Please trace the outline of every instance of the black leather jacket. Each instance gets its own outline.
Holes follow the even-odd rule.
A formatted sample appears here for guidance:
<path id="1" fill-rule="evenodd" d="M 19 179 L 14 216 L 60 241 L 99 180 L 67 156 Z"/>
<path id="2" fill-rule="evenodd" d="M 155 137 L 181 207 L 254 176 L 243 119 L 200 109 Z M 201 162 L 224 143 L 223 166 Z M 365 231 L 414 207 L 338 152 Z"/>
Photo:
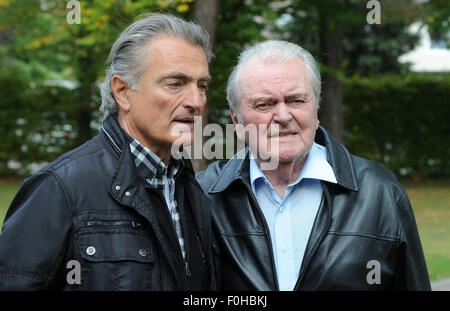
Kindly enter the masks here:
<path id="1" fill-rule="evenodd" d="M 376 163 L 351 155 L 344 146 L 329 136 L 323 128 L 319 127 L 315 138 L 316 142 L 326 147 L 328 161 L 332 167 L 337 180 L 337 184 L 322 182 L 324 195 L 308 242 L 295 290 L 430 290 L 430 284 L 423 253 L 412 209 L 405 191 L 392 173 Z M 217 161 L 196 176 L 213 203 L 213 216 L 219 247 L 221 251 L 223 280 L 222 290 L 278 290 L 278 285 L 269 231 L 262 212 L 252 192 L 249 182 L 249 171 L 248 150 L 246 160 L 239 160 L 235 157 L 228 161 Z M 372 260 L 376 260 L 380 267 L 372 266 Z M 379 271 L 379 281 L 373 276 Z"/>
<path id="2" fill-rule="evenodd" d="M 177 242 L 173 243 L 157 216 L 157 212 L 162 213 L 167 210 L 163 197 L 146 189 L 146 184 L 139 176 L 128 146 L 125 142 L 123 132 L 114 117 L 109 117 L 104 123 L 99 135 L 81 146 L 57 159 L 25 181 L 8 210 L 0 237 L 0 290 L 10 289 L 121 290 L 201 290 L 216 289 L 216 271 L 213 258 L 212 245 L 213 241 L 210 206 L 207 198 L 196 181 L 190 161 L 185 161 L 185 166 L 176 180 L 176 186 L 183 185 L 185 194 L 184 206 L 190 206 L 191 213 L 185 208 L 191 220 L 191 230 L 188 237 L 184 236 L 189 252 L 187 269 Z M 77 260 L 81 268 L 81 284 L 77 286 L 76 267 L 70 260 Z"/>

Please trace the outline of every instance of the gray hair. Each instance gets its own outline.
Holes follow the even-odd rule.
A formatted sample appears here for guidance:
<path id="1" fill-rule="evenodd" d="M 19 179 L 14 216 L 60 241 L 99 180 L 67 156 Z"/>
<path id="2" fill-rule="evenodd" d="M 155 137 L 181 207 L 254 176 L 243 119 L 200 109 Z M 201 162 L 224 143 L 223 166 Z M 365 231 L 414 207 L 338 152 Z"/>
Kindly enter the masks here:
<path id="1" fill-rule="evenodd" d="M 244 64 L 254 55 L 258 55 L 262 61 L 280 63 L 285 63 L 297 57 L 304 62 L 309 73 L 316 100 L 317 108 L 318 110 L 320 101 L 321 87 L 320 72 L 317 64 L 314 58 L 309 52 L 298 45 L 285 41 L 269 40 L 257 44 L 244 50 L 240 55 L 238 59 L 238 63 L 230 75 L 227 83 L 226 96 L 228 102 L 240 121 L 239 107 L 241 92 L 238 81 L 240 72 Z"/>
<path id="2" fill-rule="evenodd" d="M 115 75 L 120 76 L 122 80 L 126 82 L 130 88 L 135 89 L 139 87 L 140 78 L 146 70 L 148 66 L 148 62 L 143 62 L 146 44 L 152 39 L 160 35 L 167 35 L 183 39 L 192 44 L 202 47 L 209 64 L 212 59 L 213 55 L 209 45 L 209 34 L 200 26 L 169 14 L 152 13 L 146 15 L 141 19 L 128 26 L 120 35 L 113 45 L 107 60 L 107 69 L 105 79 L 100 85 L 102 103 L 100 109 L 106 117 L 110 114 L 117 115 L 118 111 L 118 106 L 115 100 L 111 85 L 112 80 Z"/>

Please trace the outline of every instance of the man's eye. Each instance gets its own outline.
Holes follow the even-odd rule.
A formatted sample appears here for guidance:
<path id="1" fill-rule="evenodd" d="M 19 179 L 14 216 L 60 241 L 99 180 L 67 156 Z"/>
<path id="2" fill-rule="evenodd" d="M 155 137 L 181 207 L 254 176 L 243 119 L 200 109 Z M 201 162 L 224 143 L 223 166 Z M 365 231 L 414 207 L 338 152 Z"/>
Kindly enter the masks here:
<path id="1" fill-rule="evenodd" d="M 200 84 L 199 87 L 200 90 L 204 92 L 206 92 L 208 89 L 208 85 L 206 84 Z"/>
<path id="2" fill-rule="evenodd" d="M 172 82 L 167 85 L 171 88 L 178 88 L 183 86 L 183 84 L 182 83 L 178 81 L 179 82 Z"/>
<path id="3" fill-rule="evenodd" d="M 256 107 L 259 110 L 265 110 L 269 109 L 271 104 L 269 103 L 259 103 L 261 104 L 257 104 Z"/>
<path id="4" fill-rule="evenodd" d="M 290 103 L 295 104 L 300 104 L 305 103 L 305 100 L 301 99 L 291 99 L 286 102 Z"/>

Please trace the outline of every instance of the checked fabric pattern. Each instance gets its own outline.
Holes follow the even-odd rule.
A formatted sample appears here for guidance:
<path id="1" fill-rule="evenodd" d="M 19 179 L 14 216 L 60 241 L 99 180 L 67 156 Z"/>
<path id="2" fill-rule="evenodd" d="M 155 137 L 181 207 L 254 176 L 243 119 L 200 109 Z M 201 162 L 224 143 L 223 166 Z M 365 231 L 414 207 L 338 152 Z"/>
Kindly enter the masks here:
<path id="1" fill-rule="evenodd" d="M 184 240 L 181 229 L 180 216 L 177 203 L 175 196 L 175 179 L 182 168 L 183 162 L 179 160 L 171 162 L 172 165 L 167 166 L 162 162 L 160 158 L 149 149 L 134 138 L 128 135 L 131 154 L 135 157 L 135 164 L 139 171 L 143 170 L 146 171 L 146 181 L 152 188 L 161 190 L 164 194 L 165 186 L 168 186 L 169 198 L 169 202 L 168 206 L 173 223 L 179 242 L 183 257 L 185 259 L 185 251 Z M 167 183 L 166 185 L 163 178 L 167 175 Z"/>

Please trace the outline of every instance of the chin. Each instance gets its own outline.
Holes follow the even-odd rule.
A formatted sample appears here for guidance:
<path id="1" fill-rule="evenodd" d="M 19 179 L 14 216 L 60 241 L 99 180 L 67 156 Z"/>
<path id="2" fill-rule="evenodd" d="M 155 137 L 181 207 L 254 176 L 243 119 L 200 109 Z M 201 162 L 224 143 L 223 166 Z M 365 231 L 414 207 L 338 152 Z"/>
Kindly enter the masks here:
<path id="1" fill-rule="evenodd" d="M 292 162 L 298 158 L 298 156 L 280 156 L 278 159 L 279 162 L 282 163 L 288 163 Z"/>
<path id="2" fill-rule="evenodd" d="M 172 145 L 175 144 L 179 145 L 188 146 L 192 145 L 194 141 L 191 137 L 187 137 L 180 136 L 169 143 Z"/>
<path id="3" fill-rule="evenodd" d="M 305 156 L 305 152 L 303 152 L 300 150 L 290 150 L 288 151 L 280 151 L 279 155 L 277 157 L 279 162 L 282 163 L 287 163 L 292 162 L 296 160 Z"/>

